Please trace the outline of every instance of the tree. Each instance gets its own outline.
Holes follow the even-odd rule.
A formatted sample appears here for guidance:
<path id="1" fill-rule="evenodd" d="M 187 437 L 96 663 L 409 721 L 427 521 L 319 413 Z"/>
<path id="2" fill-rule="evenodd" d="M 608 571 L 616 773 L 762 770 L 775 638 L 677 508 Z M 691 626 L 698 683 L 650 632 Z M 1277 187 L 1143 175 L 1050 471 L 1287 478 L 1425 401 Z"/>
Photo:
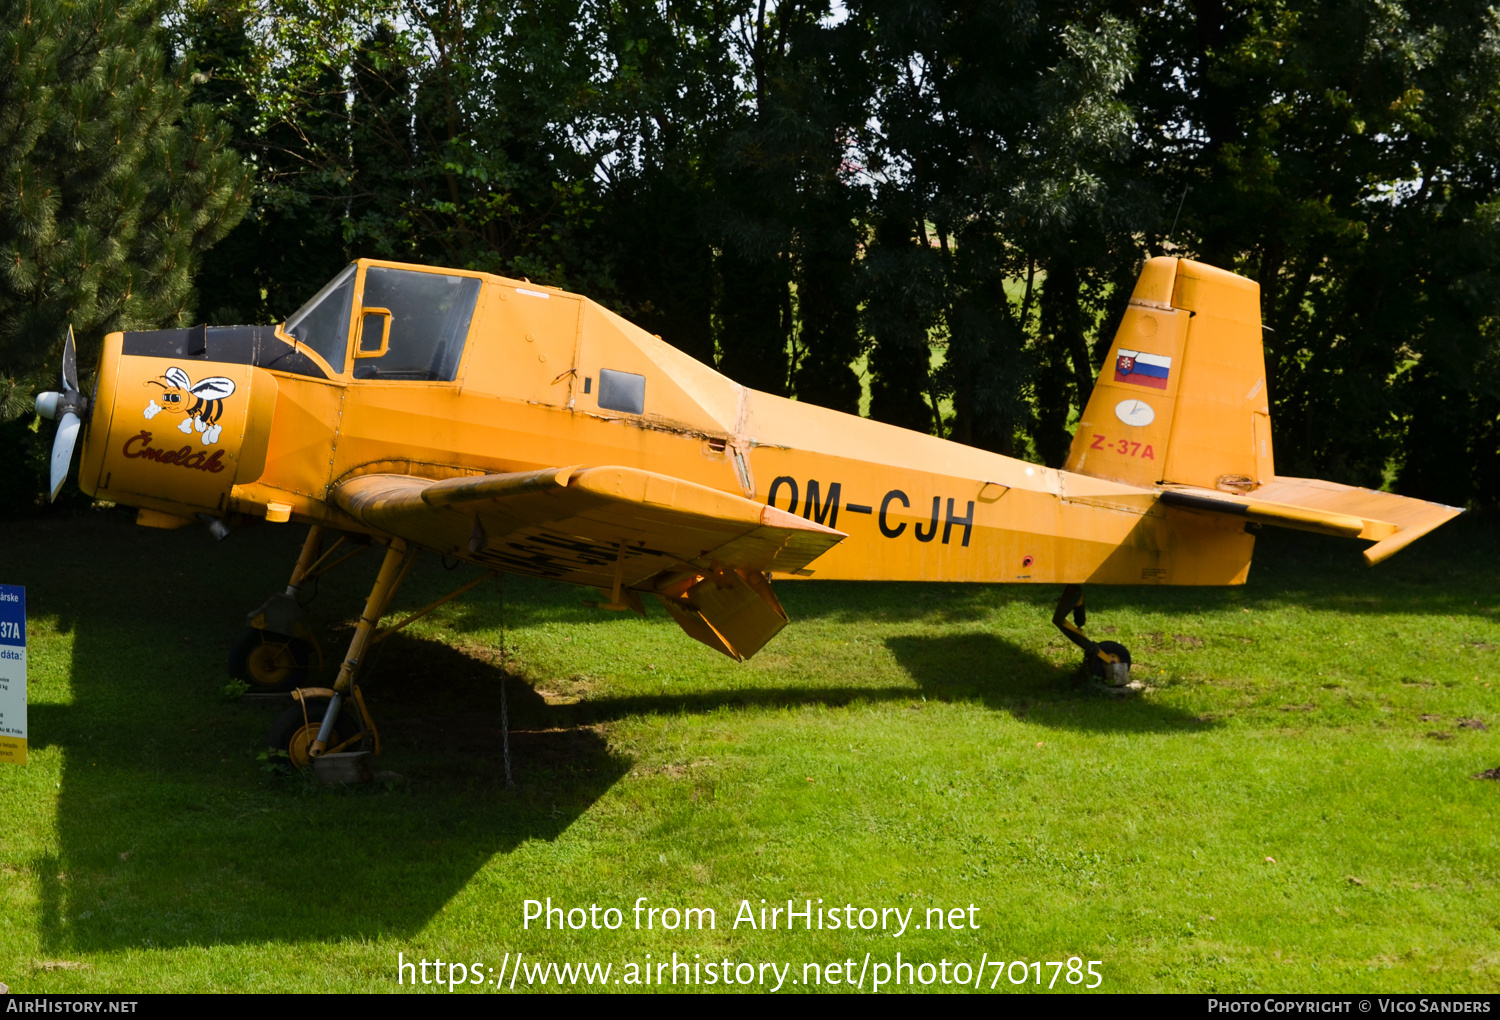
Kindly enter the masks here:
<path id="1" fill-rule="evenodd" d="M 929 396 L 934 417 L 939 411 L 935 390 L 952 398 L 952 420 L 932 424 L 960 441 L 1012 454 L 1020 431 L 1036 432 L 1031 405 L 1038 363 L 1070 359 L 1075 345 L 1067 332 L 1038 333 L 1032 292 L 1040 260 L 1076 258 L 1075 238 L 1100 234 L 1111 201 L 1107 168 L 1128 145 L 1132 119 L 1120 96 L 1133 64 L 1131 25 L 1094 4 L 938 3 L 927 0 L 860 0 L 851 11 L 870 26 L 872 71 L 878 84 L 869 152 L 879 181 L 869 270 L 885 282 L 870 288 L 865 317 L 874 345 L 872 415 L 907 426 L 917 425 L 919 400 Z M 926 347 L 934 340 L 946 345 L 943 368 L 929 378 Z M 1049 408 L 1049 437 L 1067 417 L 1065 406 Z M 1015 280 L 1027 281 L 1019 302 L 1005 288 Z M 1056 358 L 1045 349 L 1049 342 L 1063 346 Z M 1053 286 L 1054 307 L 1066 296 Z M 1076 265 L 1060 276 L 1078 278 Z"/>
<path id="2" fill-rule="evenodd" d="M 107 330 L 187 322 L 194 307 L 193 275 L 202 253 L 231 228 L 245 209 L 250 177 L 225 145 L 228 131 L 205 109 L 187 106 L 189 67 L 170 64 L 159 42 L 152 6 L 64 0 L 15 0 L 0 8 L 8 58 L 0 67 L 0 347 L 0 364 L 11 379 L 48 366 L 70 322 L 87 352 Z"/>
<path id="3" fill-rule="evenodd" d="M 96 0 L 3 0 L 0 12 L 6 58 L 0 65 L 0 384 L 0 420 L 12 420 L 30 409 L 31 394 L 55 374 L 64 331 L 70 323 L 79 339 L 81 368 L 87 374 L 104 334 L 112 330 L 188 324 L 196 302 L 194 275 L 203 253 L 235 225 L 247 203 L 250 177 L 227 145 L 228 130 L 205 108 L 188 105 L 190 66 L 169 61 L 157 27 L 158 8 L 150 4 L 118 4 Z M 8 490 L 0 501 L 13 508 L 30 501 L 37 487 L 34 471 L 0 470 Z M 23 424 L 11 423 L 1 448 L 34 441 Z"/>
<path id="4" fill-rule="evenodd" d="M 864 357 L 872 417 L 1058 465 L 1144 257 L 1176 253 L 1233 269 L 1260 281 L 1280 470 L 1375 485 L 1392 476 L 1405 491 L 1453 502 L 1500 499 L 1500 252 L 1500 136 L 1500 32 L 1495 11 L 1479 0 L 1420 6 L 1391 0 L 1071 0 L 1042 6 L 1022 0 L 739 0 L 689 5 L 640 0 L 241 0 L 232 5 L 186 0 L 185 40 L 211 75 L 199 93 L 235 125 L 236 143 L 260 173 L 254 212 L 216 252 L 201 279 L 235 315 L 279 319 L 354 254 L 426 261 L 524 276 L 585 291 L 746 384 L 851 411 L 861 404 L 855 365 Z"/>
<path id="5" fill-rule="evenodd" d="M 1495 462 L 1497 392 L 1486 369 L 1500 354 L 1494 327 L 1500 302 L 1494 210 L 1500 175 L 1500 34 L 1493 6 L 1468 0 L 1429 5 L 1358 0 L 1268 0 L 1231 6 L 1216 0 L 1173 1 L 1142 22 L 1143 52 L 1155 54 L 1131 87 L 1142 125 L 1137 171 L 1166 181 L 1169 193 L 1187 195 L 1177 241 L 1188 252 L 1253 277 L 1261 286 L 1278 470 L 1377 486 L 1394 470 L 1401 491 L 1455 503 L 1500 496 L 1483 464 Z"/>

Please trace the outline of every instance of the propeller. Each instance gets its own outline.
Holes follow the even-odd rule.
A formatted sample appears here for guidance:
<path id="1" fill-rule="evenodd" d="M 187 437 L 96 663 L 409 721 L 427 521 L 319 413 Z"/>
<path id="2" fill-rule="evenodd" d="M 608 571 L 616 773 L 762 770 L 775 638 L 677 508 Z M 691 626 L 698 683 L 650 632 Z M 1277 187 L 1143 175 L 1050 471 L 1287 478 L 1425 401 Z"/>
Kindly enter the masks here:
<path id="1" fill-rule="evenodd" d="M 77 377 L 76 348 L 72 329 L 69 325 L 65 340 L 61 375 L 62 391 L 49 391 L 38 394 L 35 402 L 36 410 L 41 416 L 59 421 L 50 461 L 50 490 L 49 501 L 54 501 L 66 479 L 78 433 L 89 412 L 90 401 L 80 390 Z"/>

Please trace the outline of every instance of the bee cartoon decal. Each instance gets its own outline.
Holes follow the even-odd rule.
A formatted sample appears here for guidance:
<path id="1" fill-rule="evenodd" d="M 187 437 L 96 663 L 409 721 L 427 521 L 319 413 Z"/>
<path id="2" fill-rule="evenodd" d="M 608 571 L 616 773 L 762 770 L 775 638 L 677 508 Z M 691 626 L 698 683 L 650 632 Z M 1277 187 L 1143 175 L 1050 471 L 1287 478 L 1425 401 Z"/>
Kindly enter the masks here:
<path id="1" fill-rule="evenodd" d="M 217 422 L 223 411 L 223 400 L 235 392 L 234 381 L 224 377 L 208 377 L 194 384 L 185 371 L 173 365 L 156 380 L 149 380 L 143 385 L 160 387 L 162 392 L 150 399 L 143 413 L 148 421 L 164 411 L 187 415 L 177 429 L 190 436 L 194 430 L 201 434 L 203 446 L 217 443 L 222 427 Z"/>

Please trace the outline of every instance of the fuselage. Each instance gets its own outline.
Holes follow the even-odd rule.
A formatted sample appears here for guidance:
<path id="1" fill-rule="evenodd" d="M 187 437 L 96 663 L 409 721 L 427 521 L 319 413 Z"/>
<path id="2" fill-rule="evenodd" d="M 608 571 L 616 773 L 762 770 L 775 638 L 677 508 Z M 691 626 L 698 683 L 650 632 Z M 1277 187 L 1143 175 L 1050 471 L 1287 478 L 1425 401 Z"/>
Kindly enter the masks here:
<path id="1" fill-rule="evenodd" d="M 619 465 L 647 470 L 753 498 L 845 532 L 849 538 L 811 563 L 804 576 L 838 579 L 1132 584 L 1236 584 L 1245 580 L 1254 541 L 1239 522 L 1167 507 L 1151 489 L 1041 466 L 743 387 L 584 297 L 504 277 L 362 260 L 319 296 L 348 306 L 299 314 L 284 327 L 228 327 L 110 334 L 105 341 L 79 478 L 85 492 L 143 509 L 142 522 L 168 526 L 204 514 L 320 523 L 349 531 L 371 530 L 338 508 L 329 495 L 341 481 L 366 473 L 395 472 L 436 479 L 576 465 Z M 397 304 L 405 293 L 412 301 L 447 302 L 424 328 L 448 337 L 411 355 L 413 315 Z"/>

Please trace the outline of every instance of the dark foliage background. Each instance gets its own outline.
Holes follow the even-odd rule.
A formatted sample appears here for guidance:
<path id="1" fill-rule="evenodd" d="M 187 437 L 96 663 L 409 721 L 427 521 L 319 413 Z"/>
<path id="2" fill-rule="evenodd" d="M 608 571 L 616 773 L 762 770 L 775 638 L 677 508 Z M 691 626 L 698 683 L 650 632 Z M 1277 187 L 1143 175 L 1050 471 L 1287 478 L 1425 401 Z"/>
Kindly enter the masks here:
<path id="1" fill-rule="evenodd" d="M 1487 3 L 1383 0 L 1169 0 L 1159 3 L 888 0 L 631 0 L 181 1 L 175 6 L 122 9 L 36 0 L 0 6 L 10 48 L 29 57 L 0 71 L 0 373 L 18 387 L 54 363 L 61 322 L 70 317 L 87 344 L 118 325 L 281 320 L 353 256 L 387 257 L 518 275 L 586 292 L 747 385 L 1057 465 L 1142 259 L 1173 252 L 1236 270 L 1261 283 L 1279 468 L 1461 504 L 1500 504 L 1500 115 L 1500 14 Z M 25 413 L 3 429 L 11 439 L 33 423 Z M 27 181 L 56 182 L 43 200 Z M 13 392 L 0 418 L 25 409 Z"/>

